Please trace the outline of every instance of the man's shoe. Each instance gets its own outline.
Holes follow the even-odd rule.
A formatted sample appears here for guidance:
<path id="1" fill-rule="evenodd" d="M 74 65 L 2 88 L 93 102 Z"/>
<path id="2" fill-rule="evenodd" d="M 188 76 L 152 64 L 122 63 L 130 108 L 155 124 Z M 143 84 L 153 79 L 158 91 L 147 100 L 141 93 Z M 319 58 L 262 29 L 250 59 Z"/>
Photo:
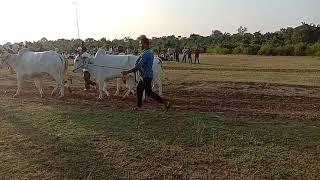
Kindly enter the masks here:
<path id="1" fill-rule="evenodd" d="M 169 111 L 170 107 L 171 107 L 171 103 L 168 101 L 166 101 L 165 104 L 165 110 L 166 112 Z"/>
<path id="2" fill-rule="evenodd" d="M 142 111 L 142 108 L 140 107 L 136 107 L 132 108 L 132 111 Z"/>

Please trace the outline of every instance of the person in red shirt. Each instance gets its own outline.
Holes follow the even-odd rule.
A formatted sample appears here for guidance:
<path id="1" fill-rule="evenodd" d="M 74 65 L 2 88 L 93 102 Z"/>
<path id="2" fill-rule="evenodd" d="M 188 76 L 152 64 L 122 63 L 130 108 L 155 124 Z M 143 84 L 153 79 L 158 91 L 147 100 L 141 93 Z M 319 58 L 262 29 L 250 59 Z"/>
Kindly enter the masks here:
<path id="1" fill-rule="evenodd" d="M 200 51 L 198 47 L 195 51 L 195 65 L 198 61 L 198 64 L 200 64 Z"/>

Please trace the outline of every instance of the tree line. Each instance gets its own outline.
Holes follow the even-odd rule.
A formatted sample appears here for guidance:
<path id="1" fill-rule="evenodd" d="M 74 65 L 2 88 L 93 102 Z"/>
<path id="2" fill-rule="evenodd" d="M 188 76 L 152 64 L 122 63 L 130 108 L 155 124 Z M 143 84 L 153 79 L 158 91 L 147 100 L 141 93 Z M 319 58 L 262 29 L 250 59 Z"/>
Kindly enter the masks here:
<path id="1" fill-rule="evenodd" d="M 237 29 L 237 33 L 233 34 L 228 33 L 224 33 L 218 30 L 213 30 L 210 36 L 202 36 L 198 34 L 192 34 L 188 37 L 175 36 L 155 37 L 151 38 L 151 46 L 155 53 L 161 53 L 166 52 L 168 48 L 173 48 L 181 52 L 184 47 L 194 49 L 199 48 L 202 53 L 231 54 L 263 55 L 274 56 L 320 56 L 320 25 L 304 23 L 304 22 L 299 26 L 294 28 L 292 27 L 283 28 L 278 31 L 274 32 L 261 33 L 260 31 L 252 33 L 248 33 L 248 29 L 242 26 Z M 77 47 L 81 44 L 82 40 L 78 39 L 60 39 L 53 41 L 42 38 L 41 40 L 33 42 L 22 42 L 19 44 L 29 48 L 35 51 L 51 50 L 57 48 L 62 53 L 73 53 Z M 97 40 L 90 38 L 84 40 L 86 46 L 89 51 L 94 54 L 98 48 L 106 48 L 122 46 L 131 53 L 135 52 L 138 48 L 138 39 L 133 39 L 129 37 L 126 37 L 122 39 L 108 40 L 104 38 Z"/>

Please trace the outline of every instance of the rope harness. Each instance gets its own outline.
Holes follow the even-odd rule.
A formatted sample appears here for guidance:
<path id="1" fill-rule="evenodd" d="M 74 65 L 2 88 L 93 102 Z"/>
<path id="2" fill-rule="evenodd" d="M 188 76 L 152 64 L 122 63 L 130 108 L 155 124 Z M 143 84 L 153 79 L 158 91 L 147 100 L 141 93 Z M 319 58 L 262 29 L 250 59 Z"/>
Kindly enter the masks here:
<path id="1" fill-rule="evenodd" d="M 82 65 L 73 70 L 73 72 L 77 71 L 77 70 L 85 68 L 86 70 L 88 67 L 89 66 L 100 67 L 112 69 L 125 70 L 130 70 L 125 68 L 116 67 L 101 65 L 97 65 L 90 63 L 90 59 L 88 62 L 86 59 L 82 59 Z"/>
<path id="2" fill-rule="evenodd" d="M 102 65 L 96 65 L 91 63 L 89 59 L 88 61 L 87 58 L 83 58 L 85 59 L 82 59 L 82 65 L 73 70 L 74 74 L 77 70 L 82 69 L 86 69 L 89 67 L 87 66 L 92 66 L 106 68 L 112 69 L 125 70 L 130 70 L 126 68 L 115 67 Z M 139 70 L 134 73 L 134 79 L 136 83 L 137 83 L 141 80 L 137 78 L 139 77 L 142 77 L 143 74 L 141 70 Z M 136 64 L 138 64 L 141 60 L 141 56 L 138 56 L 140 57 L 136 60 Z"/>

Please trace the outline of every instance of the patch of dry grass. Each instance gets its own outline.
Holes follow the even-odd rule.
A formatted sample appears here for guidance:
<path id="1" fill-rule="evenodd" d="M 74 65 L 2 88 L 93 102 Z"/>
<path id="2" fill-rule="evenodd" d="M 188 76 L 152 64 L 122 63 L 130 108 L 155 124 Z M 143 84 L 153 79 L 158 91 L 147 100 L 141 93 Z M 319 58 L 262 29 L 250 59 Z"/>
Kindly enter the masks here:
<path id="1" fill-rule="evenodd" d="M 246 116 L 227 116 L 223 114 L 207 113 L 189 113 L 175 112 L 164 114 L 149 110 L 138 113 L 109 108 L 101 108 L 67 105 L 62 106 L 42 105 L 8 98 L 0 100 L 3 114 L 0 118 L 0 149 L 1 155 L 0 176 L 9 179 L 15 178 L 40 179 L 102 179 L 115 177 L 120 178 L 198 178 L 205 179 L 218 177 L 231 178 L 287 178 L 300 177 L 317 179 L 319 170 L 319 157 L 320 125 L 318 121 L 295 119 L 287 119 L 279 117 L 269 118 L 253 118 Z"/>

